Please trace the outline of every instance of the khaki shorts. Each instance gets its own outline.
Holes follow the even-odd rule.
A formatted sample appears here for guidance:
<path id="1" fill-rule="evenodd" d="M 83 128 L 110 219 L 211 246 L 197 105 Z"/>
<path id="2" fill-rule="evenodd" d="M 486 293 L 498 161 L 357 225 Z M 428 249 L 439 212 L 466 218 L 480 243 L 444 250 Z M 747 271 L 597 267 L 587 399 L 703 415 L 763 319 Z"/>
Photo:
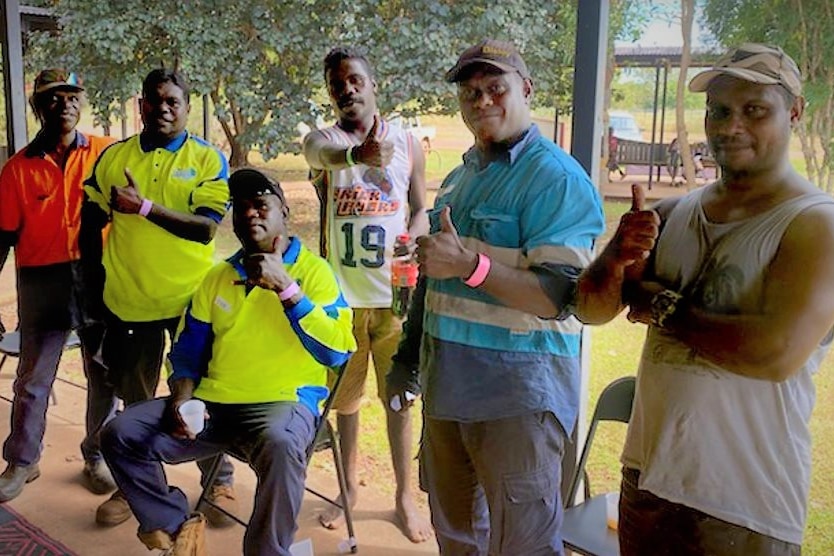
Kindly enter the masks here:
<path id="1" fill-rule="evenodd" d="M 396 352 L 401 334 L 403 320 L 395 316 L 389 308 L 354 308 L 353 330 L 357 343 L 357 350 L 351 357 L 335 398 L 333 408 L 343 415 L 352 415 L 359 410 L 365 390 L 365 386 L 371 356 L 377 379 L 377 396 L 385 403 L 385 377 L 390 369 L 392 357 Z M 329 387 L 333 384 L 335 377 L 329 373 Z"/>

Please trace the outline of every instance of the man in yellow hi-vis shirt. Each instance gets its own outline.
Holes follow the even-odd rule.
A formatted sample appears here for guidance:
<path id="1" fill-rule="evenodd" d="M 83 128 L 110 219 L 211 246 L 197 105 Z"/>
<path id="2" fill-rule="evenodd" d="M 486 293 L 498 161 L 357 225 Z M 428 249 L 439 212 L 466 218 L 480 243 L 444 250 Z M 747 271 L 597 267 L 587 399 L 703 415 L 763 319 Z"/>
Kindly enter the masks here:
<path id="1" fill-rule="evenodd" d="M 99 309 L 106 326 L 102 355 L 114 395 L 122 399 L 126 405 L 153 398 L 159 379 L 166 333 L 172 338 L 180 318 L 199 283 L 214 263 L 214 237 L 217 226 L 228 209 L 228 162 L 218 149 L 191 135 L 185 129 L 190 108 L 188 84 L 182 75 L 173 70 L 157 69 L 147 74 L 142 87 L 141 111 L 144 127 L 141 133 L 114 144 L 103 152 L 84 187 L 88 198 L 82 211 L 81 252 L 91 290 L 101 292 Z M 131 513 L 122 493 L 118 491 L 98 509 L 96 520 L 100 525 L 116 525 L 128 519 Z M 231 484 L 232 467 L 230 463 L 220 477 L 213 497 L 221 502 L 234 500 Z M 110 227 L 103 250 L 100 231 L 109 222 Z"/>
<path id="2" fill-rule="evenodd" d="M 330 265 L 288 234 L 286 221 L 289 211 L 280 185 L 254 169 L 241 169 L 232 174 L 229 183 L 234 203 L 232 222 L 243 249 L 213 268 L 200 285 L 183 319 L 181 331 L 168 357 L 171 396 L 133 405 L 107 425 L 102 434 L 102 451 L 119 487 L 124 491 L 139 522 L 138 537 L 150 549 L 162 549 L 172 556 L 205 556 L 204 519 L 200 513 L 191 514 L 185 494 L 165 481 L 161 463 L 177 463 L 212 456 L 231 447 L 244 455 L 258 476 L 254 507 L 244 539 L 243 555 L 289 555 L 304 491 L 308 447 L 313 441 L 321 403 L 327 397 L 327 368 L 343 365 L 356 346 L 352 331 L 352 314 Z M 184 403 L 202 400 L 210 417 L 203 430 L 191 428 L 182 416 Z"/>

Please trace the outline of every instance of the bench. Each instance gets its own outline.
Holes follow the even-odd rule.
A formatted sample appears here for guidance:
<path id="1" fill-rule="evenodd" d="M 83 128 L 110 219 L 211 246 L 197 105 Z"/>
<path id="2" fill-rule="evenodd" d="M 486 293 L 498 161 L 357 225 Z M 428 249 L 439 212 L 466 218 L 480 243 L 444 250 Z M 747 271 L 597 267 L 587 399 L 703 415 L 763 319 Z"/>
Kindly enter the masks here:
<path id="1" fill-rule="evenodd" d="M 669 166 L 670 159 L 669 154 L 669 144 L 653 144 L 645 142 L 622 139 L 618 139 L 617 152 L 617 162 L 622 165 L 649 166 L 651 162 L 656 166 Z M 705 167 L 716 167 L 715 161 L 706 143 L 691 144 L 693 154 L 699 146 L 702 151 L 702 162 Z M 654 147 L 653 154 L 652 158 L 652 147 Z"/>

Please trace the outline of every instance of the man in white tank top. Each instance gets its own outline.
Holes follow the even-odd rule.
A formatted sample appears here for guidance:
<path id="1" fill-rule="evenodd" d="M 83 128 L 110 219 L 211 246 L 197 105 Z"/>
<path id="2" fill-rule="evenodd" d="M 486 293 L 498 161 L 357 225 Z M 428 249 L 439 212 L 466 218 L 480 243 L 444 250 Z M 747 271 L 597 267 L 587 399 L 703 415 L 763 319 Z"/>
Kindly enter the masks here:
<path id="1" fill-rule="evenodd" d="M 806 520 L 811 457 L 808 421 L 816 398 L 812 377 L 829 346 L 834 318 L 834 201 L 791 168 L 789 157 L 790 133 L 803 114 L 800 73 L 794 61 L 779 48 L 749 43 L 733 49 L 690 82 L 690 90 L 707 93 L 706 132 L 722 178 L 683 197 L 661 202 L 656 208 L 664 224 L 645 274 L 626 288 L 630 320 L 649 324 L 638 376 L 636 396 L 622 459 L 624 465 L 619 526 L 621 553 L 625 556 L 652 554 L 770 555 L 799 554 Z"/>
<path id="2" fill-rule="evenodd" d="M 400 127 L 392 126 L 378 115 L 376 101 L 376 84 L 370 64 L 365 56 L 353 49 L 335 48 L 324 59 L 324 75 L 337 120 L 335 126 L 311 132 L 304 139 L 304 152 L 322 205 L 321 250 L 336 272 L 348 303 L 354 310 L 354 328 L 358 349 L 352 357 L 334 403 L 347 479 L 349 505 L 355 505 L 358 493 L 357 454 L 359 412 L 371 356 L 377 379 L 377 393 L 385 408 L 389 440 L 396 480 L 396 515 L 407 537 L 414 542 L 423 542 L 432 536 L 429 521 L 418 512 L 411 494 L 411 417 L 408 411 L 395 412 L 386 402 L 385 379 L 400 337 L 402 321 L 392 313 L 391 266 L 396 236 L 408 233 L 412 246 L 415 238 L 428 233 L 428 221 L 425 211 L 425 158 L 418 140 Z M 325 527 L 336 528 L 344 518 L 337 508 L 320 515 L 320 521 Z"/>

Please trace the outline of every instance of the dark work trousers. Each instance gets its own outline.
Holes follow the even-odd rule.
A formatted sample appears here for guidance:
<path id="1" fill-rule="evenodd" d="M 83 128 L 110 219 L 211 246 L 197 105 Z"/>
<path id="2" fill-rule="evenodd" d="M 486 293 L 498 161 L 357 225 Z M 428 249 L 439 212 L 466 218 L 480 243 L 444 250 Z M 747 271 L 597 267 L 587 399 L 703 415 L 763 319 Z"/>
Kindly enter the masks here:
<path id="1" fill-rule="evenodd" d="M 621 556 L 643 556 L 649 554 L 656 556 L 749 556 L 800 556 L 801 546 L 777 539 L 719 519 L 689 507 L 665 500 L 645 490 L 638 489 L 639 471 L 625 467 L 623 471 L 619 511 L 618 531 Z"/>
<path id="2" fill-rule="evenodd" d="M 170 464 L 208 458 L 228 448 L 244 456 L 257 475 L 257 487 L 253 511 L 244 539 L 244 556 L 289 556 L 303 496 L 306 473 L 306 451 L 314 436 L 317 418 L 303 403 L 281 402 L 254 404 L 220 404 L 207 402 L 208 419 L 205 430 L 193 440 L 175 438 L 166 432 L 164 416 L 167 399 L 156 399 L 132 405 L 108 424 L 102 433 L 103 452 L 114 478 L 138 520 L 140 532 L 163 530 L 171 534 L 176 532 L 189 515 L 189 505 L 185 495 L 179 488 L 168 486 L 162 462 Z"/>
<path id="3" fill-rule="evenodd" d="M 102 358 L 107 368 L 108 384 L 104 387 L 112 387 L 115 395 L 123 400 L 126 407 L 141 402 L 153 399 L 159 382 L 166 340 L 173 342 L 180 319 L 179 317 L 143 322 L 130 322 L 122 320 L 108 310 L 105 318 L 106 328 L 102 342 Z M 224 462 L 215 484 L 231 485 L 233 481 L 233 464 L 225 457 Z M 201 461 L 198 457 L 197 464 L 201 471 L 203 480 L 210 471 L 211 460 Z"/>
<path id="4" fill-rule="evenodd" d="M 424 434 L 420 460 L 421 487 L 428 492 L 432 519 L 440 552 L 445 556 L 551 556 L 564 554 L 561 533 L 563 514 L 560 492 L 561 467 L 565 438 L 563 430 L 551 412 L 540 412 L 512 418 L 470 423 L 434 419 L 424 416 Z"/>
<path id="5" fill-rule="evenodd" d="M 30 465 L 38 461 L 41 454 L 49 397 L 66 341 L 72 329 L 77 327 L 81 341 L 82 359 L 85 375 L 91 384 L 104 380 L 104 369 L 92 359 L 98 349 L 102 329 L 100 325 L 83 326 L 84 322 L 80 265 L 76 261 L 38 267 L 18 268 L 18 310 L 20 321 L 21 348 L 16 377 L 13 388 L 14 398 L 12 409 L 10 433 L 3 446 L 3 455 L 7 462 L 18 465 Z M 88 385 L 86 420 L 86 437 L 82 445 L 84 460 L 94 462 L 101 458 L 97 434 L 103 424 L 115 414 L 115 399 L 103 389 Z"/>
<path id="6" fill-rule="evenodd" d="M 173 341 L 179 321 L 179 317 L 143 322 L 127 322 L 108 312 L 105 318 L 106 328 L 102 346 L 102 358 L 107 367 L 109 380 L 115 389 L 115 394 L 124 401 L 125 406 L 154 398 L 159 381 L 167 335 L 169 341 Z"/>

